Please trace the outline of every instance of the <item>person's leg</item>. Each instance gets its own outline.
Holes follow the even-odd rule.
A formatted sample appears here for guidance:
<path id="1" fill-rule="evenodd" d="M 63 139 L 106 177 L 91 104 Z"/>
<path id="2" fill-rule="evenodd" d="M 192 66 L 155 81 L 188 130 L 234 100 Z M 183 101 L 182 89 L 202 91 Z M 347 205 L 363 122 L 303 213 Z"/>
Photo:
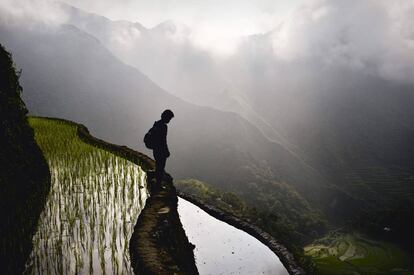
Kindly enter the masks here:
<path id="1" fill-rule="evenodd" d="M 156 180 L 157 184 L 161 184 L 162 180 L 164 176 L 164 171 L 166 163 L 166 158 L 164 157 L 157 157 L 156 159 L 155 157 L 156 165 L 156 170 L 155 172 L 156 176 Z"/>

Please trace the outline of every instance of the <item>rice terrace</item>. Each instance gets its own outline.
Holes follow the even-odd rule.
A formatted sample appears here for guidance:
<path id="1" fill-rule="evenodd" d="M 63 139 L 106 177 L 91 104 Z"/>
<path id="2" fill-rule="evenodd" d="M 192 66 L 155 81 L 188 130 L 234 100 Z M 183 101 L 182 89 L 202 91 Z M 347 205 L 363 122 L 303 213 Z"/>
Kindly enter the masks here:
<path id="1" fill-rule="evenodd" d="M 107 151 L 92 146 L 81 141 L 77 134 L 77 126 L 64 121 L 39 118 L 30 118 L 29 122 L 35 131 L 35 137 L 49 164 L 52 177 L 52 187 L 44 210 L 41 215 L 38 228 L 34 238 L 34 247 L 26 267 L 26 274 L 66 274 L 71 273 L 132 274 L 128 250 L 128 244 L 137 218 L 145 203 L 148 193 L 146 186 L 146 174 L 139 166 L 132 163 Z"/>
<path id="2" fill-rule="evenodd" d="M 410 257 L 402 250 L 398 246 L 385 242 L 371 240 L 359 234 L 347 234 L 336 232 L 332 232 L 326 236 L 305 247 L 305 253 L 313 258 L 318 267 L 318 274 L 337 274 L 338 271 L 341 274 L 414 274 L 406 269 L 410 264 Z"/>

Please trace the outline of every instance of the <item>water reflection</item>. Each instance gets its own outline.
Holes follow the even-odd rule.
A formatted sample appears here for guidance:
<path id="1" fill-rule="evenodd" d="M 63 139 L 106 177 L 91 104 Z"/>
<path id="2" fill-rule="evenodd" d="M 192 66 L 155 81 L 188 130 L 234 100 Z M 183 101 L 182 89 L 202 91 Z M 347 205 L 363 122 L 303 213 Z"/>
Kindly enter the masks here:
<path id="1" fill-rule="evenodd" d="M 201 275 L 208 274 L 261 274 L 288 275 L 287 271 L 276 255 L 267 247 L 259 241 L 250 235 L 211 216 L 201 209 L 193 204 L 183 199 L 179 198 L 178 207 L 180 218 L 190 242 L 196 245 L 195 252 L 197 268 Z"/>
<path id="2" fill-rule="evenodd" d="M 36 233 L 33 239 L 34 247 L 26 267 L 26 274 L 133 274 L 129 258 L 128 245 L 135 223 L 148 195 L 145 182 L 146 175 L 139 166 L 107 152 L 83 143 L 74 136 L 74 129 L 61 128 L 67 132 L 57 138 L 48 135 L 46 129 L 35 127 L 36 138 L 47 158 L 51 172 L 52 180 L 52 187 Z M 67 126 L 58 124 L 53 127 L 62 127 Z"/>

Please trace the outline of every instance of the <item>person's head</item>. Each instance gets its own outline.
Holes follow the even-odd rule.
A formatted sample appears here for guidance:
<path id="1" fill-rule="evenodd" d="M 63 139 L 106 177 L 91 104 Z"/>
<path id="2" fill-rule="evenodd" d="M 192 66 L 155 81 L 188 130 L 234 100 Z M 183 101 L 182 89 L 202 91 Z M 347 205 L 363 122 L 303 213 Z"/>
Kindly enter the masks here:
<path id="1" fill-rule="evenodd" d="M 174 113 L 170 110 L 168 109 L 164 111 L 163 112 L 161 115 L 161 120 L 165 123 L 169 123 L 172 118 L 174 117 Z"/>

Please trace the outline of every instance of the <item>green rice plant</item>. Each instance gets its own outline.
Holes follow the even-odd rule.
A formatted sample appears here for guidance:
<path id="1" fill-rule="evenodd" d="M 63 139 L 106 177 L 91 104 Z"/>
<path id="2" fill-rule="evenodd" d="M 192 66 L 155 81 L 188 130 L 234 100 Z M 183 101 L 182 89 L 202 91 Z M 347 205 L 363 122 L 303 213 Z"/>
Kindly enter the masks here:
<path id="1" fill-rule="evenodd" d="M 34 247 L 26 266 L 26 274 L 55 274 L 76 273 L 87 274 L 98 273 L 102 274 L 109 273 L 128 274 L 132 273 L 128 255 L 128 242 L 132 234 L 133 227 L 148 195 L 146 187 L 146 175 L 140 167 L 111 153 L 85 143 L 78 138 L 76 126 L 65 122 L 55 120 L 36 118 L 30 118 L 29 122 L 35 131 L 35 137 L 47 160 L 51 171 L 52 185 L 45 208 L 41 215 L 36 233 L 33 238 Z"/>

